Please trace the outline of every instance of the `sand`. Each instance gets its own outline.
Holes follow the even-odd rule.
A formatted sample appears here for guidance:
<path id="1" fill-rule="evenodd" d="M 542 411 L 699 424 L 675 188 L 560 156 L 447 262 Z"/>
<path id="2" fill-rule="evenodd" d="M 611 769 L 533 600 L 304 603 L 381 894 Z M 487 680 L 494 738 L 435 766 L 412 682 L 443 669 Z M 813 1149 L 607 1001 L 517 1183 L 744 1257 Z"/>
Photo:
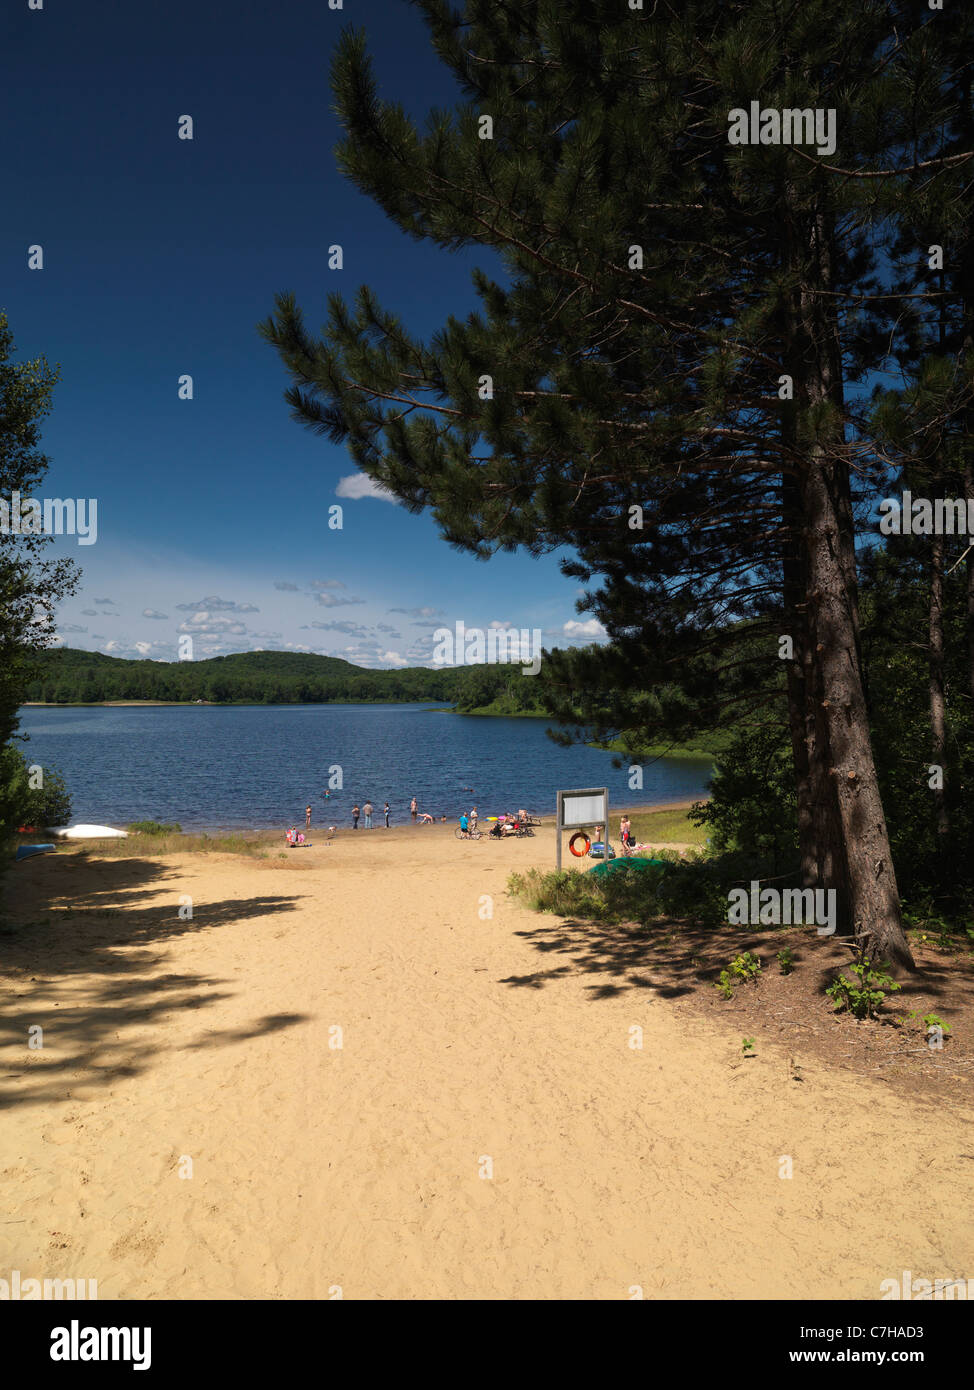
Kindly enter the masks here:
<path id="1" fill-rule="evenodd" d="M 162 860 L 99 858 L 97 849 L 24 861 L 6 879 L 8 929 L 0 938 L 2 993 L 0 1276 L 96 1278 L 100 1298 L 609 1299 L 879 1297 L 882 1279 L 974 1275 L 974 1218 L 966 1201 L 974 1159 L 970 1112 L 907 1102 L 886 1086 L 836 1073 L 758 1036 L 755 1058 L 742 1060 L 739 1035 L 654 990 L 652 959 L 640 969 L 552 942 L 551 923 L 505 896 L 509 869 L 554 865 L 551 830 L 521 841 L 457 843 L 450 827 L 343 833 L 334 842 L 266 861 L 227 855 L 176 854 Z M 28 1050 L 28 1028 L 43 1027 L 43 1050 Z"/>

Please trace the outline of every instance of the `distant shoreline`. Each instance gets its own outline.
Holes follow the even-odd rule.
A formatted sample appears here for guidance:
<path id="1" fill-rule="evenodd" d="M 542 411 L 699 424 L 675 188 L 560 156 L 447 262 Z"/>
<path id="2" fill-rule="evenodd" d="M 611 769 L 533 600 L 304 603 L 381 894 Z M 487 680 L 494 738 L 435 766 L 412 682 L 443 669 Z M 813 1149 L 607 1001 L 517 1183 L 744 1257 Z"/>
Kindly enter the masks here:
<path id="1" fill-rule="evenodd" d="M 268 702 L 244 700 L 238 701 L 201 701 L 125 700 L 78 702 L 57 702 L 23 701 L 19 708 L 75 709 L 80 708 L 146 707 L 249 708 L 315 708 L 332 706 L 357 705 L 363 706 L 374 705 L 394 706 L 411 705 L 427 705 L 435 712 L 454 712 L 452 707 L 443 710 L 439 702 L 424 700 L 343 699 L 330 701 Z"/>
<path id="2" fill-rule="evenodd" d="M 361 821 L 358 829 L 353 831 L 346 810 L 336 822 L 336 833 L 353 835 L 419 833 L 438 827 L 454 832 L 458 816 L 448 816 L 445 822 L 436 818 L 431 825 L 411 821 L 407 811 L 405 819 L 394 819 L 387 832 L 380 809 L 373 812 L 374 822 L 373 831 L 367 831 Z M 285 824 L 283 820 L 279 826 L 236 826 L 215 823 L 181 828 L 172 838 L 191 838 L 203 836 L 239 836 L 258 841 L 267 840 L 274 843 L 284 835 Z M 650 813 L 686 811 L 696 803 L 709 801 L 709 795 L 704 795 L 672 801 L 655 801 L 647 803 L 609 803 L 610 819 L 623 815 L 645 815 Z M 544 828 L 553 828 L 555 812 L 550 808 L 533 812 L 541 817 Z M 327 833 L 327 816 L 312 821 L 310 835 Z M 294 817 L 291 822 L 301 831 L 305 830 L 303 817 Z M 96 841 L 61 841 L 64 846 L 77 846 Z M 483 814 L 480 818 L 482 826 L 489 818 Z M 116 828 L 125 829 L 120 823 Z"/>

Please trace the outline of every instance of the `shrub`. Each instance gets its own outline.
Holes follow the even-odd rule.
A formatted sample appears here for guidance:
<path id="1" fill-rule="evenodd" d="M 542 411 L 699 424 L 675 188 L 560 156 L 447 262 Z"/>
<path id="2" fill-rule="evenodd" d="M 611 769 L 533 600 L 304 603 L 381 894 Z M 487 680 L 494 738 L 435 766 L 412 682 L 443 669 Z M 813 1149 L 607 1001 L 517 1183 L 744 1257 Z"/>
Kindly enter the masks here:
<path id="1" fill-rule="evenodd" d="M 166 835 L 179 833 L 182 826 L 178 823 L 163 823 L 151 820 L 130 823 L 126 828 L 131 834 L 154 835 Z"/>
<path id="2" fill-rule="evenodd" d="M 56 826 L 66 824 L 71 819 L 71 799 L 62 776 L 54 767 L 42 767 L 39 774 L 30 772 L 28 762 L 20 750 L 11 744 L 0 749 L 0 833 L 5 838 L 20 825 L 42 826 Z M 41 785 L 31 786 L 33 781 L 39 781 Z"/>
<path id="3" fill-rule="evenodd" d="M 836 1011 L 846 1008 L 858 1019 L 875 1017 L 888 992 L 898 991 L 901 987 L 888 973 L 888 964 L 883 962 L 878 967 L 861 958 L 850 967 L 855 979 L 850 981 L 845 974 L 840 975 L 826 991 Z"/>

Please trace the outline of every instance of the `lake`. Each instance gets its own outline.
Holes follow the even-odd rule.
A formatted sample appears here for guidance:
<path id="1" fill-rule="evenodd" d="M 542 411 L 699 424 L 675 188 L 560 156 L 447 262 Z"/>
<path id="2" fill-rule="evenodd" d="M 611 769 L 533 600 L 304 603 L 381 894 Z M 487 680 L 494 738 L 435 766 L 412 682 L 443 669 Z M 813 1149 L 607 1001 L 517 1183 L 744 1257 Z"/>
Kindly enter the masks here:
<path id="1" fill-rule="evenodd" d="M 415 794 L 420 809 L 452 819 L 475 802 L 482 817 L 523 806 L 537 814 L 554 815 L 556 790 L 607 785 L 611 807 L 683 800 L 705 795 L 710 761 L 661 759 L 644 767 L 642 792 L 629 790 L 627 769 L 612 767 L 612 753 L 584 746 L 560 748 L 545 736 L 545 720 L 468 716 L 444 712 L 428 705 L 335 705 L 22 708 L 21 732 L 31 736 L 23 748 L 29 762 L 58 767 L 73 798 L 73 821 L 121 826 L 141 818 L 178 822 L 186 829 L 268 828 L 304 822 L 304 808 L 310 800 L 315 824 L 349 824 L 351 805 L 371 799 L 378 817 L 385 799 L 391 803 L 393 825 L 407 821 L 410 798 Z M 342 768 L 343 788 L 324 798 L 333 764 Z"/>

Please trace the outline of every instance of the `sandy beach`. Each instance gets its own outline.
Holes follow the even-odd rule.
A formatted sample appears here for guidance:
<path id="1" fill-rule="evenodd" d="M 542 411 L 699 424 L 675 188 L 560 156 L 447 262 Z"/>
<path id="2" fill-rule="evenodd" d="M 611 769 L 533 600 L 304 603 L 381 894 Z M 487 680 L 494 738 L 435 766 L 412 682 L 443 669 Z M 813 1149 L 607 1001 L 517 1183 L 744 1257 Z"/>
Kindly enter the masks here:
<path id="1" fill-rule="evenodd" d="M 350 833 L 267 861 L 226 854 L 173 854 L 162 859 L 101 857 L 97 849 L 32 859 L 9 871 L 0 954 L 3 994 L 0 1276 L 97 1279 L 99 1298 L 593 1299 L 764 1298 L 879 1298 L 882 1279 L 974 1274 L 974 1219 L 963 1201 L 974 1159 L 970 1110 L 933 1108 L 807 1059 L 794 1080 L 801 1049 L 758 1037 L 757 1056 L 742 1061 L 740 1034 L 654 987 L 652 959 L 579 951 L 553 918 L 531 912 L 505 895 L 510 870 L 554 865 L 552 829 L 509 843 L 457 843 L 452 826 Z M 29 1030 L 40 1026 L 44 1048 L 28 1048 Z"/>

